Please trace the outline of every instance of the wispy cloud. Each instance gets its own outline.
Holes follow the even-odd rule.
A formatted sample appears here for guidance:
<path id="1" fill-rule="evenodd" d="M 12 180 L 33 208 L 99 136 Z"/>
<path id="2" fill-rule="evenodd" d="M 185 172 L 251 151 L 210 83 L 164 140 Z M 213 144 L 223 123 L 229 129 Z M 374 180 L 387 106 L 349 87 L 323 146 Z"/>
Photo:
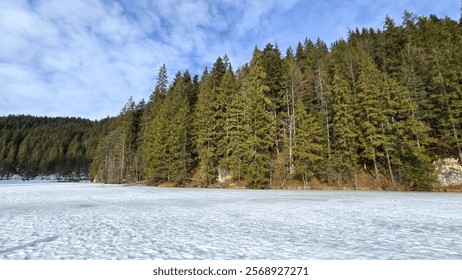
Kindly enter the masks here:
<path id="1" fill-rule="evenodd" d="M 211 66 L 217 57 L 227 53 L 236 68 L 249 59 L 255 43 L 262 48 L 267 43 L 278 43 L 283 53 L 287 47 L 307 37 L 314 39 L 320 37 L 329 42 L 346 35 L 348 28 L 367 26 L 381 27 L 385 14 L 398 19 L 405 9 L 421 14 L 434 13 L 441 16 L 446 15 L 457 18 L 459 1 L 392 1 L 356 1 L 248 0 L 212 0 L 178 1 L 122 0 L 114 1 L 92 0 L 71 1 L 49 0 L 0 1 L 0 115 L 16 114 L 80 116 L 95 119 L 117 114 L 131 94 L 137 100 L 148 97 L 154 85 L 158 68 L 164 62 L 171 73 L 188 69 L 194 74 L 200 74 L 205 66 Z"/>

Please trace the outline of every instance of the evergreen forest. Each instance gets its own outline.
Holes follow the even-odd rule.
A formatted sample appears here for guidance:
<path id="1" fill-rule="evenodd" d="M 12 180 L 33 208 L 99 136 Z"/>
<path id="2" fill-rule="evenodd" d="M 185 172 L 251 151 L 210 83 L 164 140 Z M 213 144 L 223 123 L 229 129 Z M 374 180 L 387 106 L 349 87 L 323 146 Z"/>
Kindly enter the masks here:
<path id="1" fill-rule="evenodd" d="M 387 17 L 381 30 L 367 28 L 351 30 L 345 39 L 340 39 L 329 46 L 320 39 L 314 41 L 307 39 L 286 50 L 280 50 L 277 44 L 268 44 L 262 48 L 255 47 L 250 62 L 234 70 L 226 53 L 199 75 L 178 72 L 170 81 L 165 64 L 158 70 L 156 83 L 149 99 L 137 102 L 130 97 L 118 116 L 97 121 L 72 118 L 55 118 L 24 116 L 0 117 L 0 174 L 3 178 L 16 174 L 29 177 L 45 174 L 88 174 L 95 181 L 112 183 L 141 182 L 152 184 L 266 188 L 307 187 L 357 188 L 366 183 L 373 189 L 429 190 L 436 181 L 434 161 L 441 158 L 462 158 L 462 23 L 447 17 L 419 16 L 405 11 L 400 24 Z"/>

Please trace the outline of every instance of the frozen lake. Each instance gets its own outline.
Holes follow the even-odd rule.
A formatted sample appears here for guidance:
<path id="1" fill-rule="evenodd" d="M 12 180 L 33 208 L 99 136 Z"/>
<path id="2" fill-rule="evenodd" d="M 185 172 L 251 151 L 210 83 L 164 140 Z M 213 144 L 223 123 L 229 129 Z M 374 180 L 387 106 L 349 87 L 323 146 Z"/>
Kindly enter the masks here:
<path id="1" fill-rule="evenodd" d="M 0 181 L 0 259 L 353 259 L 462 259 L 462 194 L 324 191 L 250 190 L 163 188 L 70 183 L 31 183 Z"/>

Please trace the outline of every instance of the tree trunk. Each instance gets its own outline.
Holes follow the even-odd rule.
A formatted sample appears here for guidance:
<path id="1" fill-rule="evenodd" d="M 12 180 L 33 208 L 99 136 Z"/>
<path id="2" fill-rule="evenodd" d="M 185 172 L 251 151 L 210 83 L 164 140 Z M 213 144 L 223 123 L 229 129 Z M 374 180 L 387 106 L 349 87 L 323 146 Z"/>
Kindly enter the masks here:
<path id="1" fill-rule="evenodd" d="M 375 182 L 376 184 L 379 183 L 379 173 L 376 159 L 376 155 L 374 153 L 373 158 L 374 167 L 375 175 Z"/>
<path id="2" fill-rule="evenodd" d="M 388 149 L 385 149 L 386 154 L 387 162 L 388 167 L 391 181 L 392 182 L 393 190 L 396 190 L 396 185 L 392 169 L 389 153 Z"/>

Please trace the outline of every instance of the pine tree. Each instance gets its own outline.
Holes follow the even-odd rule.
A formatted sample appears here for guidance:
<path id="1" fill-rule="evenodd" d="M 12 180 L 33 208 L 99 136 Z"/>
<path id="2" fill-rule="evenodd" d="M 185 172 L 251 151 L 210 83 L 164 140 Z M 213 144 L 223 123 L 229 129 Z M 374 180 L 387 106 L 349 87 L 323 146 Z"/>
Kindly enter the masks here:
<path id="1" fill-rule="evenodd" d="M 283 78 L 284 74 L 283 62 L 280 51 L 277 45 L 267 44 L 261 53 L 262 65 L 266 74 L 265 83 L 269 90 L 266 92 L 267 96 L 271 99 L 273 106 L 273 111 L 275 118 L 282 111 L 284 111 L 285 103 L 283 98 L 284 92 Z"/>
<path id="2" fill-rule="evenodd" d="M 319 175 L 319 171 L 322 166 L 322 162 L 324 159 L 325 152 L 324 139 L 324 132 L 322 126 L 315 117 L 307 112 L 306 111 L 300 99 L 295 103 L 295 119 L 296 127 L 294 133 L 293 154 L 294 160 L 295 172 L 301 176 L 306 187 L 310 178 L 314 175 Z"/>
<path id="3" fill-rule="evenodd" d="M 233 180 L 238 181 L 244 180 L 244 174 L 246 167 L 246 157 L 243 155 L 246 150 L 246 140 L 248 136 L 244 120 L 246 106 L 245 95 L 243 89 L 243 85 L 244 81 L 248 75 L 249 69 L 247 65 L 242 68 L 237 70 L 236 75 L 237 90 L 232 97 L 228 108 L 229 116 L 229 130 L 229 140 L 226 149 L 227 160 L 225 162 L 228 167 L 231 176 Z"/>
<path id="4" fill-rule="evenodd" d="M 168 78 L 167 69 L 165 64 L 162 64 L 162 65 L 159 69 L 155 87 L 153 92 L 150 97 L 150 98 L 151 103 L 156 97 L 163 97 L 167 94 L 168 88 Z"/>
<path id="5" fill-rule="evenodd" d="M 332 91 L 332 123 L 331 127 L 332 131 L 332 161 L 334 165 L 336 179 L 338 187 L 342 185 L 344 181 L 349 181 L 353 180 L 355 187 L 357 184 L 355 174 L 358 167 L 358 157 L 357 153 L 358 145 L 357 141 L 358 133 L 355 117 L 355 95 L 354 86 L 355 80 L 353 60 L 354 54 L 353 49 L 341 41 L 336 44 L 334 49 L 335 57 L 330 70 L 330 87 Z"/>
<path id="6" fill-rule="evenodd" d="M 233 129 L 235 129 L 235 124 L 233 124 L 232 115 L 233 106 L 232 103 L 237 93 L 237 88 L 234 74 L 230 65 L 226 68 L 228 68 L 224 75 L 220 86 L 218 99 L 219 107 L 219 113 L 222 118 L 223 126 L 222 137 L 219 138 L 217 144 L 217 152 L 220 157 L 220 161 L 218 171 L 219 180 L 230 176 L 230 156 L 234 149 L 231 145 Z"/>
<path id="7" fill-rule="evenodd" d="M 294 174 L 295 172 L 294 157 L 294 153 L 293 151 L 295 142 L 296 118 L 295 113 L 296 101 L 302 99 L 306 89 L 307 80 L 301 71 L 295 60 L 292 50 L 289 47 L 285 59 L 285 74 L 284 78 L 285 86 L 285 94 L 284 96 L 286 112 L 280 114 L 279 121 L 282 122 L 284 154 L 285 154 L 286 178 Z"/>
<path id="8" fill-rule="evenodd" d="M 197 134 L 196 143 L 202 179 L 207 185 L 215 181 L 218 175 L 218 167 L 220 159 L 225 151 L 218 151 L 219 142 L 223 141 L 225 133 L 224 129 L 225 123 L 225 119 L 224 112 L 219 100 L 221 83 L 226 71 L 227 67 L 222 58 L 218 57 L 210 73 L 205 73 L 202 79 L 200 87 L 195 115 Z"/>
<path id="9" fill-rule="evenodd" d="M 145 165 L 146 160 L 144 150 L 143 152 L 143 147 L 145 143 L 145 132 L 144 127 L 145 115 L 147 111 L 148 106 L 143 98 L 135 107 L 134 115 L 132 121 L 131 128 L 132 144 L 131 148 L 133 153 L 132 160 L 132 166 L 131 171 L 134 181 L 139 181 L 143 180 L 143 176 L 145 173 Z"/>
<path id="10" fill-rule="evenodd" d="M 159 109 L 149 125 L 147 136 L 146 152 L 147 154 L 146 173 L 145 177 L 152 182 L 162 182 L 169 181 L 168 173 L 166 166 L 168 163 L 167 145 L 166 145 L 168 130 L 168 125 L 167 120 L 168 116 L 166 111 L 166 107 L 164 104 L 165 100 L 159 100 L 158 105 Z"/>
<path id="11" fill-rule="evenodd" d="M 189 95 L 187 91 L 191 89 L 192 83 L 189 73 L 185 73 L 183 76 L 177 75 L 174 82 L 172 90 L 167 96 L 163 105 L 163 111 L 168 117 L 167 123 L 168 122 L 166 134 L 166 151 L 168 160 L 166 165 L 168 182 L 169 181 L 180 183 L 189 177 L 192 166 L 192 145 L 189 144 L 191 131 L 192 130 L 190 109 L 189 104 Z"/>
<path id="12" fill-rule="evenodd" d="M 170 89 L 165 97 L 161 102 L 159 110 L 150 127 L 151 135 L 151 139 L 149 147 L 149 167 L 150 179 L 155 182 L 172 182 L 179 183 L 183 181 L 188 177 L 193 165 L 192 152 L 192 146 L 190 142 L 192 128 L 191 119 L 191 109 L 189 103 L 190 100 L 188 90 L 192 90 L 192 82 L 188 72 L 183 75 L 177 73 Z"/>
<path id="13" fill-rule="evenodd" d="M 395 81 L 391 78 L 385 77 L 384 90 L 387 94 L 387 98 L 389 101 L 390 113 L 387 126 L 392 130 L 388 132 L 389 136 L 392 140 L 393 145 L 388 144 L 389 152 L 391 159 L 388 164 L 395 164 L 400 171 L 402 183 L 409 186 L 414 190 L 425 190 L 435 182 L 435 169 L 432 163 L 432 159 L 429 154 L 426 147 L 433 142 L 432 138 L 428 136 L 429 128 L 424 122 L 417 119 L 412 113 L 412 109 L 416 105 L 411 103 L 410 99 L 406 98 L 409 93 Z"/>
<path id="14" fill-rule="evenodd" d="M 379 67 L 382 71 L 394 76 L 399 68 L 400 62 L 399 56 L 397 56 L 404 47 L 406 43 L 405 37 L 403 34 L 403 29 L 395 24 L 394 20 L 390 17 L 388 15 L 385 19 L 384 27 L 384 31 L 378 34 L 378 39 L 376 45 L 376 57 Z"/>
<path id="15" fill-rule="evenodd" d="M 372 162 L 374 169 L 374 176 L 377 184 L 379 181 L 379 173 L 378 158 L 382 156 L 383 145 L 387 143 L 387 138 L 381 130 L 381 125 L 384 121 L 387 108 L 384 102 L 386 99 L 383 95 L 381 85 L 382 76 L 374 64 L 371 57 L 363 51 L 358 51 L 357 58 L 359 60 L 358 67 L 358 72 L 356 81 L 354 85 L 356 93 L 356 121 L 359 132 L 358 138 L 359 142 L 358 145 L 360 152 L 359 156 L 363 164 L 367 165 Z"/>
<path id="16" fill-rule="evenodd" d="M 266 187 L 270 180 L 270 175 L 271 151 L 273 144 L 273 121 L 274 117 L 272 100 L 268 97 L 267 93 L 269 89 L 265 84 L 266 74 L 263 65 L 261 51 L 255 48 L 248 75 L 244 81 L 242 92 L 244 105 L 243 120 L 243 131 L 247 137 L 244 142 L 245 148 L 243 155 L 246 163 L 244 174 L 244 178 L 251 188 L 262 188 Z"/>
<path id="17" fill-rule="evenodd" d="M 436 118 L 433 114 L 431 101 L 430 92 L 426 90 L 425 86 L 424 59 L 423 50 L 419 47 L 410 44 L 409 43 L 401 53 L 402 59 L 402 63 L 397 78 L 401 85 L 405 87 L 409 93 L 408 100 L 413 104 L 415 104 L 415 108 L 411 108 L 414 117 L 427 123 L 431 123 Z"/>
<path id="18" fill-rule="evenodd" d="M 156 85 L 148 103 L 142 118 L 143 128 L 142 127 L 143 143 L 140 150 L 144 156 L 144 161 L 143 166 L 145 178 L 151 181 L 165 181 L 167 180 L 163 164 L 165 157 L 165 137 L 164 132 L 166 128 L 166 125 L 164 117 L 161 113 L 161 109 L 163 106 L 164 100 L 168 92 L 168 84 L 167 71 L 164 63 L 159 70 Z"/>

